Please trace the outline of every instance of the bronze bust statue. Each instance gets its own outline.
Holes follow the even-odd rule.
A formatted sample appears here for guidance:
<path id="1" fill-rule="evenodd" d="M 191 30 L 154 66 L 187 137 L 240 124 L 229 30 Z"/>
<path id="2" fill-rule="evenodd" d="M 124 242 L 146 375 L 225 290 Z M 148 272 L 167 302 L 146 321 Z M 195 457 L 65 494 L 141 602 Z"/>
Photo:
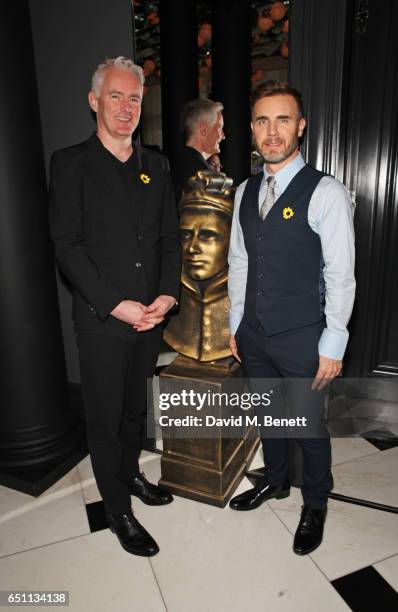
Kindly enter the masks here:
<path id="1" fill-rule="evenodd" d="M 172 316 L 165 331 L 164 340 L 176 351 L 190 358 L 206 362 L 230 357 L 228 316 L 229 304 L 227 290 L 228 264 L 227 260 L 232 216 L 233 211 L 232 180 L 222 173 L 215 173 L 210 170 L 199 171 L 189 182 L 192 190 L 184 195 L 180 203 L 180 237 L 183 253 L 182 287 L 179 312 Z"/>

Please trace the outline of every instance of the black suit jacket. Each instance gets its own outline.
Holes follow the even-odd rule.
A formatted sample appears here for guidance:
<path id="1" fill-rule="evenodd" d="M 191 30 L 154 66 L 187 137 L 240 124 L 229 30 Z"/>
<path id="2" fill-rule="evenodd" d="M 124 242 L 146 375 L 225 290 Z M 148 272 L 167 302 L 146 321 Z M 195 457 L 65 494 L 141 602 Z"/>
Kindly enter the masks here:
<path id="1" fill-rule="evenodd" d="M 72 285 L 74 294 L 73 315 L 76 331 L 80 333 L 102 333 L 120 336 L 131 332 L 131 326 L 110 316 L 110 312 L 125 298 L 148 304 L 160 294 L 170 295 L 178 299 L 180 281 L 181 251 L 177 235 L 177 213 L 167 158 L 136 145 L 140 168 L 132 178 L 134 189 L 134 206 L 128 196 L 114 162 L 95 134 L 86 141 L 54 153 L 51 162 L 50 197 L 50 229 L 59 266 Z"/>
<path id="2" fill-rule="evenodd" d="M 182 196 L 183 191 L 189 191 L 190 189 L 188 182 L 189 178 L 195 175 L 198 170 L 207 170 L 211 169 L 201 154 L 195 149 L 189 146 L 185 146 L 180 152 L 173 167 L 172 172 L 175 193 L 177 202 L 179 202 Z"/>

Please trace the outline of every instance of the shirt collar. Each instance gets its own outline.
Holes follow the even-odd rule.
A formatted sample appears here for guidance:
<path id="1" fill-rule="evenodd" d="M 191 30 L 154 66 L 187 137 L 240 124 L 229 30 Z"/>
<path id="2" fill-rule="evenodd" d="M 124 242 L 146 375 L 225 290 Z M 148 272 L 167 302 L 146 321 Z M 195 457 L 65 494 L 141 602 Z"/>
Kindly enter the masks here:
<path id="1" fill-rule="evenodd" d="M 290 162 L 275 174 L 276 184 L 277 190 L 280 194 L 286 189 L 288 185 L 294 177 L 305 165 L 304 159 L 299 151 L 299 154 Z M 264 177 L 264 181 L 270 176 L 266 169 L 265 163 L 263 167 Z"/>

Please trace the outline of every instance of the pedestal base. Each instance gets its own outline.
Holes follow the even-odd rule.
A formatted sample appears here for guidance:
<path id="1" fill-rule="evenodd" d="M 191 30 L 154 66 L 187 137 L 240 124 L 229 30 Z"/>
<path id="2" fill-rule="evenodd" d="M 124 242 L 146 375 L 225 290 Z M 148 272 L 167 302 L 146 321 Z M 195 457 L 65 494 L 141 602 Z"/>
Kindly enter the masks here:
<path id="1" fill-rule="evenodd" d="M 174 494 L 220 507 L 224 507 L 232 496 L 248 468 L 259 445 L 257 430 L 252 426 L 243 426 L 241 438 L 221 437 L 221 430 L 214 438 L 181 438 L 171 437 L 164 429 L 163 442 L 163 455 L 161 461 L 161 479 L 158 483 Z M 162 393 L 190 388 L 201 389 L 205 388 L 215 393 L 225 393 L 229 379 L 241 377 L 240 366 L 231 358 L 208 363 L 201 363 L 185 357 L 178 357 L 162 371 L 160 378 L 160 389 Z M 224 407 L 212 408 L 214 416 L 222 418 L 226 416 Z M 169 409 L 169 416 L 176 414 Z"/>
<path id="2" fill-rule="evenodd" d="M 36 497 L 40 495 L 61 478 L 87 456 L 89 452 L 86 440 L 86 431 L 84 419 L 80 385 L 70 385 L 69 392 L 70 409 L 78 414 L 78 418 L 75 428 L 69 434 L 70 441 L 68 446 L 70 449 L 66 455 L 58 459 L 37 465 L 28 465 L 4 466 L 0 468 L 0 485 L 31 495 Z"/>
<path id="3" fill-rule="evenodd" d="M 36 467 L 3 468 L 0 473 L 0 485 L 37 497 L 49 488 L 86 457 L 89 451 L 85 443 L 82 440 L 82 445 L 78 448 L 70 455 L 54 464 Z"/>

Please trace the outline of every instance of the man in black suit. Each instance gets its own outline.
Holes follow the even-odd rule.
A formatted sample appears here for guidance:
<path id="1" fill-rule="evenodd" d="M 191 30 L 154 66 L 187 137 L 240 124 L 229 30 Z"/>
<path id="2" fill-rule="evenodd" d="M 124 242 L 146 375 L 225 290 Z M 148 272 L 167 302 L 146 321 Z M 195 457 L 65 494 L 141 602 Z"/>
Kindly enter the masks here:
<path id="1" fill-rule="evenodd" d="M 188 179 L 195 175 L 198 170 L 212 170 L 211 166 L 206 161 L 214 154 L 220 152 L 219 142 L 225 138 L 223 130 L 224 121 L 222 113 L 223 107 L 221 103 L 206 99 L 195 99 L 186 104 L 182 112 L 181 123 L 185 145 L 181 150 L 172 170 L 175 191 L 177 202 L 179 202 L 184 191 L 189 191 Z"/>
<path id="2" fill-rule="evenodd" d="M 123 547 L 130 553 L 145 556 L 156 554 L 159 549 L 155 541 L 135 518 L 131 509 L 130 493 L 137 496 L 146 504 L 157 505 L 171 503 L 171 496 L 146 480 L 139 470 L 138 461 L 146 407 L 146 382 L 153 374 L 158 355 L 162 321 L 178 298 L 181 258 L 177 234 L 177 214 L 167 160 L 160 155 L 132 144 L 132 134 L 139 122 L 144 78 L 141 68 L 126 58 L 120 57 L 101 64 L 94 73 L 88 101 L 97 119 L 97 132 L 84 142 L 54 153 L 51 164 L 50 207 L 50 226 L 58 263 L 73 287 L 73 315 L 78 342 L 81 376 L 87 423 L 87 435 L 93 468 L 99 490 L 103 498 L 111 530 L 116 533 Z"/>

